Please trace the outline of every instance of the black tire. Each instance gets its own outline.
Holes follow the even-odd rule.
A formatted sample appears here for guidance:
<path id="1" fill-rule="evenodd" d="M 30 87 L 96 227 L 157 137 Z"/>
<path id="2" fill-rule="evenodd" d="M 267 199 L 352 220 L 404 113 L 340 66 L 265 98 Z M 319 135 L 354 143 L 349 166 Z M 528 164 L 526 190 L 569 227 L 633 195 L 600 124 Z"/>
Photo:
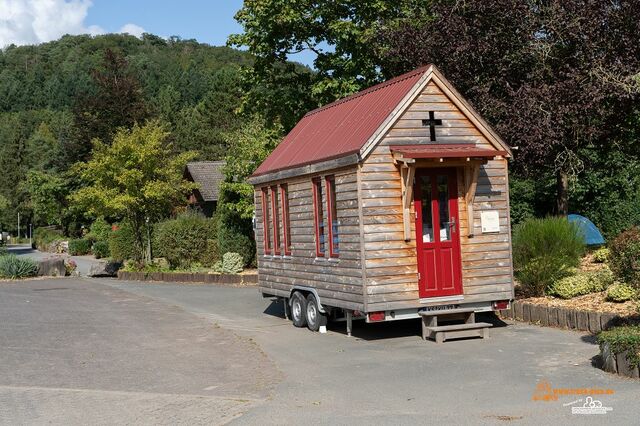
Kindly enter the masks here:
<path id="1" fill-rule="evenodd" d="M 327 315 L 320 312 L 318 307 L 317 298 L 312 294 L 308 294 L 306 302 L 306 317 L 307 327 L 312 331 L 318 331 L 321 326 L 327 326 Z"/>
<path id="2" fill-rule="evenodd" d="M 303 327 L 307 324 L 306 317 L 307 300 L 301 292 L 295 291 L 291 298 L 291 311 L 290 315 L 294 326 L 299 327 Z"/>

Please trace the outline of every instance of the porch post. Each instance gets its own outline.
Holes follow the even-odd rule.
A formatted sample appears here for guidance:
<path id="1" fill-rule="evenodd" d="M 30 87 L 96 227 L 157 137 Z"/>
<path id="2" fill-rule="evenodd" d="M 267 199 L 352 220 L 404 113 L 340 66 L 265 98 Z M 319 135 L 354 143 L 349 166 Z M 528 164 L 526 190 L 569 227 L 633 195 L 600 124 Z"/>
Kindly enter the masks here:
<path id="1" fill-rule="evenodd" d="M 472 237 L 474 234 L 474 214 L 473 203 L 474 203 L 480 166 L 479 164 L 475 163 L 469 167 L 465 167 L 465 199 L 467 207 L 467 236 Z"/>
<path id="2" fill-rule="evenodd" d="M 403 219 L 404 241 L 411 241 L 410 218 L 410 214 L 411 202 L 413 198 L 413 182 L 415 174 L 415 166 L 403 163 L 401 167 L 402 197 Z"/>

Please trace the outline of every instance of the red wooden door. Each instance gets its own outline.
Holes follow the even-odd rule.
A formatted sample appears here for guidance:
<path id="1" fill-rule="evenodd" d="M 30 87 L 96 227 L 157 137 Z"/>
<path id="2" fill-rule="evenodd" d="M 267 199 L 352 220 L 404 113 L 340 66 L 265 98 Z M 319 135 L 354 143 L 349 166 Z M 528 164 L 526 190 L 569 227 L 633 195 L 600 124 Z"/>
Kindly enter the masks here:
<path id="1" fill-rule="evenodd" d="M 416 218 L 416 240 L 419 280 L 419 298 L 450 296 L 462 294 L 461 263 L 457 191 L 456 170 L 449 168 L 416 169 L 414 191 Z"/>

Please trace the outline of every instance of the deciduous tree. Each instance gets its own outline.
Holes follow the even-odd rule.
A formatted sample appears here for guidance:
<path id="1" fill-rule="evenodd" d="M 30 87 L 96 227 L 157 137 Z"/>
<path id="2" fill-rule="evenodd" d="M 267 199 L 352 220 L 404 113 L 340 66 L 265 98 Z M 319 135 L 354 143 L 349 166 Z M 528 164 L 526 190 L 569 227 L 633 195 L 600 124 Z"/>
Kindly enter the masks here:
<path id="1" fill-rule="evenodd" d="M 542 172 L 555 173 L 557 181 L 556 198 L 556 212 L 566 214 L 569 207 L 568 195 L 570 179 L 579 175 L 593 157 L 584 155 L 585 151 L 606 152 L 606 146 L 616 140 L 634 106 L 638 104 L 637 80 L 640 69 L 640 43 L 636 42 L 640 29 L 640 0 L 617 0 L 604 2 L 595 0 L 565 1 L 558 0 L 538 1 L 497 0 L 456 2 L 445 0 L 433 0 L 431 9 L 435 19 L 415 25 L 410 20 L 382 34 L 380 44 L 392 75 L 426 63 L 435 63 L 488 119 L 511 145 L 519 146 L 515 168 L 526 175 L 538 175 Z M 629 152 L 638 149 L 638 142 L 627 140 L 618 150 Z"/>
<path id="2" fill-rule="evenodd" d="M 78 204 L 87 212 L 95 217 L 118 217 L 126 219 L 132 226 L 138 249 L 138 260 L 143 260 L 144 230 L 146 220 L 156 221 L 168 215 L 176 205 L 186 204 L 187 195 L 196 185 L 183 180 L 183 172 L 187 162 L 194 158 L 195 154 L 190 151 L 174 156 L 171 146 L 165 142 L 169 135 L 164 125 L 157 121 L 152 121 L 142 126 L 135 124 L 131 130 L 119 129 L 110 145 L 95 139 L 92 158 L 87 163 L 79 163 L 75 166 L 77 172 L 86 185 L 71 195 L 71 202 Z"/>

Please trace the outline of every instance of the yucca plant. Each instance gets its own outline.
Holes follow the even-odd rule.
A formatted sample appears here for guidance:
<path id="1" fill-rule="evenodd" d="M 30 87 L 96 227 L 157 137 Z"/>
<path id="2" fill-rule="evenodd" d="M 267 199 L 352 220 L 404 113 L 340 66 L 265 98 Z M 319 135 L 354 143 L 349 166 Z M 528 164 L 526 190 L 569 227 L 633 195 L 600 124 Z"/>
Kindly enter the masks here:
<path id="1" fill-rule="evenodd" d="M 34 276 L 37 274 L 38 266 L 32 259 L 26 258 L 20 258 L 11 254 L 9 255 L 0 256 L 0 277 L 14 279 Z"/>

